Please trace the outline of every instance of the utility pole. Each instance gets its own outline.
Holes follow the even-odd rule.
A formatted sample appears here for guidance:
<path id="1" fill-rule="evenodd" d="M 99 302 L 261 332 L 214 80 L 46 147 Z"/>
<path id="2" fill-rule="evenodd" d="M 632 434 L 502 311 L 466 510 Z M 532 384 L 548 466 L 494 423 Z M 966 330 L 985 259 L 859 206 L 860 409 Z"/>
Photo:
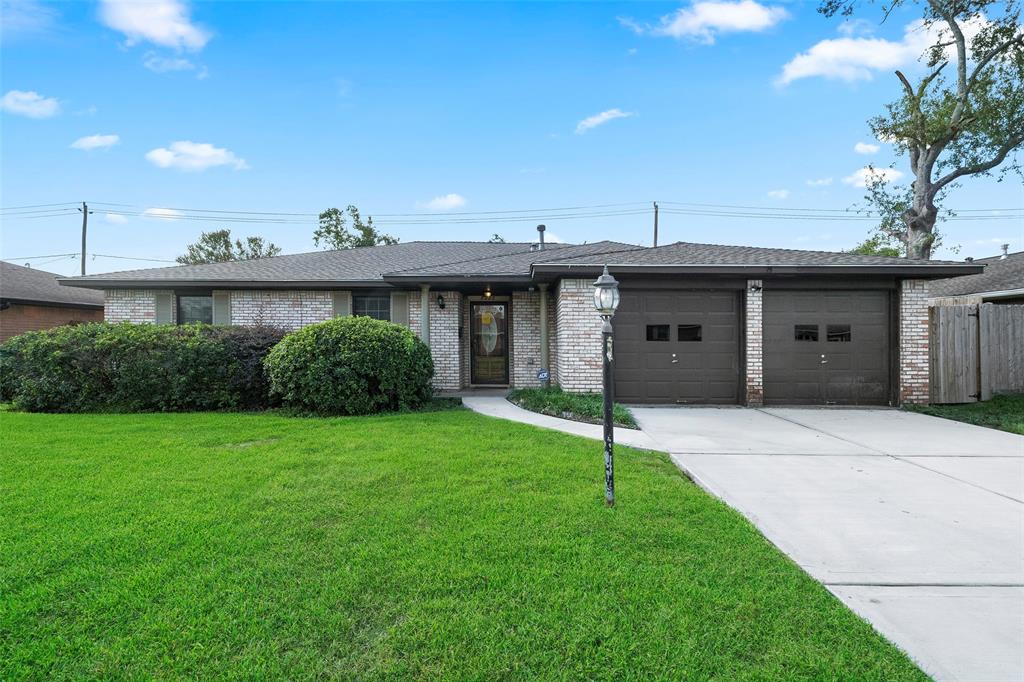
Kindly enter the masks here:
<path id="1" fill-rule="evenodd" d="M 81 275 L 86 276 L 86 262 L 87 240 L 87 224 L 89 212 L 87 203 L 83 201 L 82 204 L 82 208 L 78 209 L 83 214 L 81 245 Z"/>
<path id="2" fill-rule="evenodd" d="M 656 247 L 658 246 L 658 230 L 659 208 L 657 202 L 652 202 L 654 210 L 654 229 L 653 246 Z"/>

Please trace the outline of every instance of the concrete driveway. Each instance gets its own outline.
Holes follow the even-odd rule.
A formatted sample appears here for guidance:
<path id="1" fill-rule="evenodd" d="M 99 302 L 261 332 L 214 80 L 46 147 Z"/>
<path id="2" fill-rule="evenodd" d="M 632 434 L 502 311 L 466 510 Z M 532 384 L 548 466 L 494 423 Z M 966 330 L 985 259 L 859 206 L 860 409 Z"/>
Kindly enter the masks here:
<path id="1" fill-rule="evenodd" d="M 939 680 L 1024 680 L 1024 437 L 941 419 L 893 410 L 688 408 L 633 408 L 643 430 L 702 486 L 747 516 L 773 542 L 853 609 L 908 653 L 929 674 Z"/>

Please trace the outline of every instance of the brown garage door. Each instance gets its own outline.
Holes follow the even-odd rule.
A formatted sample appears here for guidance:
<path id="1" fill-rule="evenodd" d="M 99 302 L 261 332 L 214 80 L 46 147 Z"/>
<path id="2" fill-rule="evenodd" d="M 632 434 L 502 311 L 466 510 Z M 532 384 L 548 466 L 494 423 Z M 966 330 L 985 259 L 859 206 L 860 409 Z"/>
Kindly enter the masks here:
<path id="1" fill-rule="evenodd" d="M 890 333 L 889 292 L 882 290 L 773 291 L 765 289 L 763 298 L 764 342 L 764 393 L 766 402 L 772 404 L 824 404 L 882 405 L 890 403 Z"/>
<path id="2" fill-rule="evenodd" d="M 629 403 L 702 403 L 733 404 L 738 402 L 740 369 L 739 293 L 734 291 L 710 290 L 627 290 L 622 291 L 620 305 L 615 318 L 615 397 L 617 401 Z"/>

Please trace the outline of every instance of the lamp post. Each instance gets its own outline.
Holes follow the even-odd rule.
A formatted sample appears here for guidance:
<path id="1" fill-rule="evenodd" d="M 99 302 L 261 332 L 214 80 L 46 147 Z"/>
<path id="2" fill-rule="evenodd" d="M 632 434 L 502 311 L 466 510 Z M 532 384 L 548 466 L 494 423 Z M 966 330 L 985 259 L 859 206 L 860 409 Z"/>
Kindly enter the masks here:
<path id="1" fill-rule="evenodd" d="M 605 498 L 607 506 L 614 506 L 614 473 L 613 452 L 614 442 L 613 419 L 613 332 L 611 321 L 619 303 L 618 281 L 608 272 L 607 264 L 602 273 L 594 283 L 594 305 L 602 320 L 603 392 L 603 424 L 605 471 Z"/>

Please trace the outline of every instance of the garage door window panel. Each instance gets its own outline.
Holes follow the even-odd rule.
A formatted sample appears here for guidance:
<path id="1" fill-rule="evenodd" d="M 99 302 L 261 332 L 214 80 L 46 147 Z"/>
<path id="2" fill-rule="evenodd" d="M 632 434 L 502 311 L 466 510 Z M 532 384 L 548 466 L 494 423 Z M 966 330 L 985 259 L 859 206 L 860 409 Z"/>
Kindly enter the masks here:
<path id="1" fill-rule="evenodd" d="M 851 342 L 852 338 L 851 326 L 847 324 L 829 324 L 827 327 L 827 341 L 834 343 L 847 343 Z"/>
<path id="2" fill-rule="evenodd" d="M 702 339 L 702 325 L 698 324 L 680 324 L 677 328 L 677 340 L 680 342 L 700 342 Z"/>
<path id="3" fill-rule="evenodd" d="M 646 325 L 646 335 L 647 341 L 658 342 L 665 342 L 669 341 L 670 330 L 670 326 L 666 324 L 660 324 L 656 325 Z"/>
<path id="4" fill-rule="evenodd" d="M 817 324 L 798 324 L 794 326 L 794 340 L 801 342 L 817 342 L 819 339 L 819 329 Z"/>

